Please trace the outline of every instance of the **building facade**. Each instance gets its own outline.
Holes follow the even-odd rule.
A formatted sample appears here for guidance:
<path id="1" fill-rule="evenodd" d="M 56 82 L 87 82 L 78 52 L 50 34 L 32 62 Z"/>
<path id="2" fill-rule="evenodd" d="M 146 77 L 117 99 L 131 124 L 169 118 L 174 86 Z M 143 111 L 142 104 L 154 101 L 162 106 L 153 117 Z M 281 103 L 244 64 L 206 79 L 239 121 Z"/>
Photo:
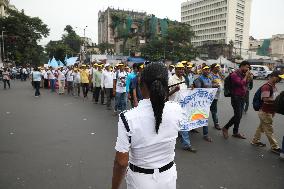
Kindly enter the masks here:
<path id="1" fill-rule="evenodd" d="M 112 26 L 114 23 L 112 16 L 114 14 L 119 14 L 131 17 L 132 18 L 136 19 L 140 18 L 143 19 L 147 16 L 146 13 L 147 12 L 139 12 L 126 10 L 122 10 L 110 8 L 108 8 L 104 11 L 99 11 L 98 16 L 98 44 L 103 43 L 115 44 L 115 39 L 116 35 L 115 31 L 112 27 Z M 134 29 L 136 28 L 135 24 L 134 23 L 131 27 Z"/>
<path id="2" fill-rule="evenodd" d="M 7 14 L 7 10 L 9 7 L 9 2 L 10 4 L 9 0 L 0 0 L 0 17 L 4 17 L 9 16 Z"/>
<path id="3" fill-rule="evenodd" d="M 261 49 L 261 47 L 263 44 L 264 40 L 262 39 L 259 40 L 252 37 L 250 37 L 249 40 L 249 51 L 256 52 L 257 52 L 260 47 Z"/>
<path id="4" fill-rule="evenodd" d="M 109 8 L 104 11 L 100 11 L 98 15 L 98 44 L 107 43 L 112 47 L 111 51 L 116 54 L 121 55 L 129 55 L 133 54 L 135 55 L 139 55 L 139 51 L 141 46 L 145 45 L 147 42 L 155 37 L 165 36 L 167 32 L 169 24 L 171 21 L 166 18 L 162 19 L 155 17 L 155 15 L 149 15 L 145 12 L 128 11 L 116 9 Z"/>
<path id="5" fill-rule="evenodd" d="M 271 50 L 271 57 L 278 60 L 282 60 L 283 62 L 284 58 L 284 34 L 276 34 L 278 35 L 273 35 L 272 37 L 270 46 Z"/>
<path id="6" fill-rule="evenodd" d="M 182 3 L 181 8 L 181 22 L 183 22 L 191 25 L 193 30 L 196 35 L 192 41 L 195 46 L 200 46 L 205 43 L 209 41 L 213 41 L 228 44 L 232 40 L 234 43 L 235 48 L 244 49 L 249 49 L 249 30 L 250 26 L 251 4 L 252 0 L 191 0 L 186 2 Z"/>

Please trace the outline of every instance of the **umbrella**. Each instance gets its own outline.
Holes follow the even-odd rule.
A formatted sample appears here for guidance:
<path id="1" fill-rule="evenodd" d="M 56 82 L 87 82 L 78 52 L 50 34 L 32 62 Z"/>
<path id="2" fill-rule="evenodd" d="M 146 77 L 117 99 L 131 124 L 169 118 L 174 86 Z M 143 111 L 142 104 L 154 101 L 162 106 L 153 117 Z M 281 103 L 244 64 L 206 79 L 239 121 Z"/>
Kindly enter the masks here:
<path id="1" fill-rule="evenodd" d="M 64 65 L 59 59 L 58 63 L 59 67 L 64 67 Z"/>
<path id="2" fill-rule="evenodd" d="M 54 67 L 52 68 L 57 68 L 58 66 L 58 64 L 54 57 L 53 58 L 50 62 L 49 66 Z"/>
<path id="3" fill-rule="evenodd" d="M 79 57 L 72 57 L 68 59 L 67 60 L 66 62 L 67 66 L 71 66 L 75 64 L 78 58 Z"/>

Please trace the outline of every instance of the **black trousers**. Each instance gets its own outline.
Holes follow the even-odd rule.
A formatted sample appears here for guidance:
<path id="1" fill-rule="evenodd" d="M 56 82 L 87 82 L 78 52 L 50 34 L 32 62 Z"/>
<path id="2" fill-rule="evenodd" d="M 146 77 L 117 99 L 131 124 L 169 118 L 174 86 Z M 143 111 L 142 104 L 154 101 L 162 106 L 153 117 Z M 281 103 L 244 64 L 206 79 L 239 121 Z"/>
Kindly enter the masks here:
<path id="1" fill-rule="evenodd" d="M 107 100 L 106 104 L 108 108 L 111 107 L 111 101 L 113 97 L 113 89 L 111 88 L 105 88 L 105 91 Z"/>
<path id="2" fill-rule="evenodd" d="M 89 83 L 81 83 L 83 94 L 84 98 L 86 98 L 89 90 Z"/>
<path id="3" fill-rule="evenodd" d="M 9 89 L 10 87 L 10 80 L 3 79 L 5 80 L 3 80 L 4 84 L 4 89 L 6 89 L 6 84 L 8 84 Z"/>
<path id="4" fill-rule="evenodd" d="M 249 93 L 251 92 L 247 91 L 246 94 L 244 102 L 244 112 L 247 112 L 249 107 L 249 95 L 250 97 Z"/>
<path id="5" fill-rule="evenodd" d="M 48 79 L 44 79 L 44 88 L 47 89 L 48 89 Z"/>
<path id="6" fill-rule="evenodd" d="M 35 90 L 35 96 L 40 96 L 40 81 L 33 81 L 34 86 Z"/>
<path id="7" fill-rule="evenodd" d="M 244 97 L 236 96 L 232 95 L 234 96 L 231 96 L 231 104 L 233 108 L 234 112 L 234 115 L 230 120 L 225 126 L 226 129 L 228 129 L 233 125 L 234 125 L 233 132 L 233 134 L 238 134 L 239 130 L 239 126 L 242 116 L 244 105 L 245 99 Z"/>
<path id="8" fill-rule="evenodd" d="M 99 98 L 100 95 L 101 97 L 101 102 L 103 105 L 104 101 L 104 90 L 101 90 L 101 87 L 95 87 L 94 90 L 94 94 L 93 95 L 95 102 L 98 102 Z"/>

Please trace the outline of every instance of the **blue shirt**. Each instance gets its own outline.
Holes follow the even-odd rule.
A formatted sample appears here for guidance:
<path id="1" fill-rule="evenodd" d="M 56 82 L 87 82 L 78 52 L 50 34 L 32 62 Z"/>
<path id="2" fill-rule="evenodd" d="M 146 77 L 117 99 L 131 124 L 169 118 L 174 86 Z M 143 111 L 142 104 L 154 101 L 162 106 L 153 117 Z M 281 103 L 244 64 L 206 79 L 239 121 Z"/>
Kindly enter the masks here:
<path id="1" fill-rule="evenodd" d="M 206 76 L 202 74 L 201 76 L 194 81 L 195 88 L 212 88 L 212 80 L 209 74 L 209 76 Z"/>
<path id="2" fill-rule="evenodd" d="M 132 72 L 129 74 L 128 75 L 126 81 L 126 92 L 129 93 L 130 89 L 131 80 L 135 77 L 136 77 L 136 73 Z"/>
<path id="3" fill-rule="evenodd" d="M 41 81 L 42 73 L 38 71 L 33 71 L 32 75 L 33 77 L 33 81 Z"/>
<path id="4" fill-rule="evenodd" d="M 139 101 L 144 99 L 143 98 L 142 94 L 138 85 L 138 77 L 137 76 L 135 77 L 131 80 L 131 89 L 136 89 L 137 100 Z"/>

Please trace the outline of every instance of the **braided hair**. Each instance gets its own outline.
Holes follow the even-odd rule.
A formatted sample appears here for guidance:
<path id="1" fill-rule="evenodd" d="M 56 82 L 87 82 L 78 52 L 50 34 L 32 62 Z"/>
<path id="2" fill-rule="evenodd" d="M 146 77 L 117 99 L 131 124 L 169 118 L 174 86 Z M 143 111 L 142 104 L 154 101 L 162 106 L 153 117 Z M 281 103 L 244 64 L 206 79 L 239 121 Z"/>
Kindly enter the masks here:
<path id="1" fill-rule="evenodd" d="M 152 106 L 154 114 L 155 120 L 155 129 L 156 133 L 158 133 L 159 127 L 162 121 L 162 116 L 164 107 L 167 100 L 168 92 L 168 72 L 167 68 L 164 64 L 158 63 L 149 63 L 144 69 L 141 74 L 141 81 L 140 83 L 141 87 L 145 84 L 150 94 L 150 99 Z"/>

